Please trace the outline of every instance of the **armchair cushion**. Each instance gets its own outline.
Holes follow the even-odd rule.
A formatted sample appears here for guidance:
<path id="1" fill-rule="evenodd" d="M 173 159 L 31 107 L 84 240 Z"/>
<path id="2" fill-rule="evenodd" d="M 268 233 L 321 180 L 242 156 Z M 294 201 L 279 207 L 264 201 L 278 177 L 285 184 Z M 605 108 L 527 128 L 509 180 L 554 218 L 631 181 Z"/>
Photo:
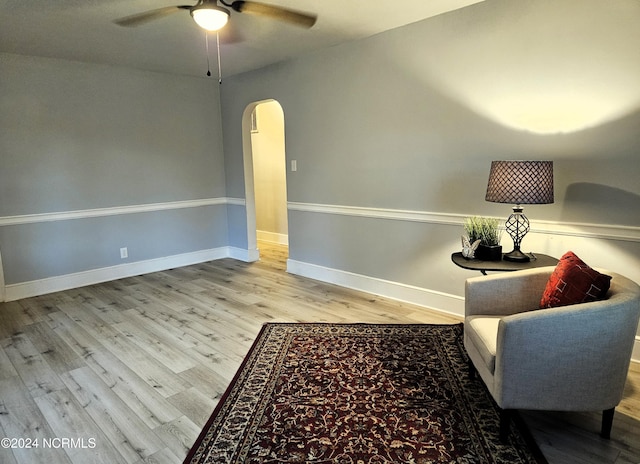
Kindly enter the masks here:
<path id="1" fill-rule="evenodd" d="M 569 305 L 599 300 L 604 298 L 610 286 L 611 277 L 600 273 L 589 266 L 570 250 L 562 256 L 547 283 L 540 304 L 540 308 L 549 308 Z"/>
<path id="2" fill-rule="evenodd" d="M 498 316 L 469 316 L 465 322 L 469 329 L 467 330 L 469 339 L 479 354 L 487 369 L 493 374 L 495 371 L 495 363 L 497 347 L 497 340 L 498 328 L 501 318 Z"/>

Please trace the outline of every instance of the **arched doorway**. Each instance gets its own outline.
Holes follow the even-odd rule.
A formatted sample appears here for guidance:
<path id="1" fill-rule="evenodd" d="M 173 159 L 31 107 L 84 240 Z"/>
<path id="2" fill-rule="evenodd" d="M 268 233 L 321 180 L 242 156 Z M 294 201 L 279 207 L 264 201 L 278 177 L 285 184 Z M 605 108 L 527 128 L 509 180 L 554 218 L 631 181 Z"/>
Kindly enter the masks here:
<path id="1" fill-rule="evenodd" d="M 246 206 L 247 219 L 248 249 L 250 254 L 255 250 L 256 260 L 258 257 L 258 240 L 284 245 L 288 245 L 288 232 L 286 178 L 286 165 L 284 132 L 284 113 L 280 104 L 274 100 L 265 100 L 249 104 L 243 113 L 243 140 Z"/>

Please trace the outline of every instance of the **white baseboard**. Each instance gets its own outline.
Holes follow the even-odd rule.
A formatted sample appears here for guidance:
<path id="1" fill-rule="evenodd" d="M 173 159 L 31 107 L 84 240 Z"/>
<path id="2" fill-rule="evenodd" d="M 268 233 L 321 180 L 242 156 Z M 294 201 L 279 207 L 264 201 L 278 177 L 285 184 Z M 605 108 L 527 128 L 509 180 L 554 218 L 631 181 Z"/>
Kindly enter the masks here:
<path id="1" fill-rule="evenodd" d="M 33 281 L 7 285 L 4 289 L 4 297 L 1 301 L 12 301 L 128 277 L 225 258 L 231 258 L 246 262 L 253 262 L 259 260 L 259 249 L 247 250 L 234 247 L 220 247 L 212 249 L 125 264 Z M 464 298 L 459 296 L 348 272 L 289 259 L 287 263 L 287 271 L 293 274 L 362 291 L 400 301 L 406 302 L 460 317 L 464 316 Z M 632 357 L 632 362 L 640 363 L 640 336 L 636 336 Z"/>
<path id="2" fill-rule="evenodd" d="M 258 261 L 260 257 L 258 249 L 244 249 L 233 247 L 229 247 L 229 252 L 228 257 L 242 261 L 247 262 L 253 262 Z"/>
<path id="3" fill-rule="evenodd" d="M 294 274 L 381 296 L 399 301 L 410 303 L 441 312 L 461 317 L 464 317 L 464 298 L 459 296 L 409 285 L 325 267 L 289 259 L 287 263 L 287 271 Z"/>
<path id="4" fill-rule="evenodd" d="M 436 291 L 362 275 L 302 262 L 289 259 L 287 263 L 287 271 L 294 274 L 345 287 L 424 307 L 441 312 L 457 316 L 464 317 L 464 297 L 448 294 Z M 640 363 L 640 336 L 636 336 L 631 359 L 632 362 Z"/>
<path id="5" fill-rule="evenodd" d="M 288 234 L 283 234 L 272 232 L 267 231 L 257 230 L 257 240 L 262 241 L 279 244 L 280 245 L 288 245 Z"/>
<path id="6" fill-rule="evenodd" d="M 6 285 L 4 297 L 6 301 L 11 301 L 99 283 L 129 277 L 176 268 L 229 257 L 247 262 L 256 261 L 259 257 L 257 250 L 245 250 L 233 247 L 220 247 L 211 249 L 148 260 L 135 262 L 59 276 L 21 283 Z"/>

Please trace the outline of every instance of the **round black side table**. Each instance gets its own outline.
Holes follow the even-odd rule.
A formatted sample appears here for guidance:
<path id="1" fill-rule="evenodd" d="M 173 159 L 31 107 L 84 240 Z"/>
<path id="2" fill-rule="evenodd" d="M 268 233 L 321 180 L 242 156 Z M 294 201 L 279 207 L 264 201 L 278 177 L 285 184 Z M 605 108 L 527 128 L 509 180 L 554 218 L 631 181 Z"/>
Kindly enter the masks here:
<path id="1" fill-rule="evenodd" d="M 456 252 L 451 255 L 452 262 L 462 268 L 470 270 L 479 271 L 484 275 L 489 271 L 505 272 L 548 266 L 554 266 L 558 263 L 558 259 L 544 254 L 527 253 L 532 259 L 528 262 L 515 262 L 502 260 L 498 261 L 485 261 L 477 259 L 467 259 L 463 257 L 461 252 Z"/>

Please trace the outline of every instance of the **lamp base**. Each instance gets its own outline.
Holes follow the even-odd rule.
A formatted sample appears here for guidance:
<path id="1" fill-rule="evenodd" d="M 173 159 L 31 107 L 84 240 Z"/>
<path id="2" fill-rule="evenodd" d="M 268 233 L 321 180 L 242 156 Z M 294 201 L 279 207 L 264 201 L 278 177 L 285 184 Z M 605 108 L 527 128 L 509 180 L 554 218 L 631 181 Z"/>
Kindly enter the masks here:
<path id="1" fill-rule="evenodd" d="M 503 255 L 503 259 L 507 261 L 518 262 L 528 262 L 531 260 L 530 256 L 522 252 L 518 249 L 514 249 L 514 250 L 510 252 Z"/>

